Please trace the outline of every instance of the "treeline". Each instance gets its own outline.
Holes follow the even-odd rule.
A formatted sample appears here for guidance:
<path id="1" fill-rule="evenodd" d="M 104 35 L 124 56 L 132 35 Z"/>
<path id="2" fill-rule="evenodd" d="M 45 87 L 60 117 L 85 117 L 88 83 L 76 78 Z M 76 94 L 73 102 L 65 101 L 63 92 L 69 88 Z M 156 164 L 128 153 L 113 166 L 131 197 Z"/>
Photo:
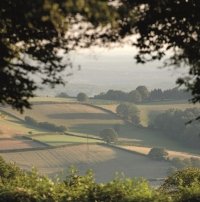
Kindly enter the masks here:
<path id="1" fill-rule="evenodd" d="M 13 164 L 7 163 L 0 157 L 0 202 L 95 202 L 160 202 L 195 202 L 199 201 L 200 193 L 200 170 L 196 168 L 190 168 L 179 171 L 173 174 L 165 180 L 165 182 L 157 189 L 151 187 L 147 181 L 143 179 L 131 179 L 123 177 L 117 177 L 113 180 L 109 182 L 99 184 L 95 182 L 92 172 L 88 172 L 85 176 L 80 176 L 76 170 L 71 170 L 71 171 L 64 181 L 57 180 L 53 181 L 47 177 L 39 175 L 37 172 L 33 171 L 26 172 L 20 169 Z"/>
<path id="2" fill-rule="evenodd" d="M 97 95 L 94 96 L 94 99 L 112 100 L 123 101 L 131 102 L 135 103 L 148 102 L 153 101 L 172 100 L 179 100 L 188 99 L 191 97 L 189 93 L 184 90 L 176 88 L 166 90 L 156 89 L 149 91 L 146 86 L 138 86 L 136 89 L 129 92 L 126 92 L 118 90 L 109 90 L 105 93 L 101 93 Z"/>
<path id="3" fill-rule="evenodd" d="M 47 122 L 39 122 L 32 118 L 28 116 L 24 116 L 26 117 L 24 119 L 26 123 L 31 125 L 35 127 L 41 128 L 47 130 L 57 132 L 63 132 L 67 130 L 67 128 L 66 127 L 61 125 L 62 126 L 58 126 L 54 124 Z"/>
<path id="4" fill-rule="evenodd" d="M 200 148 L 200 126 L 199 121 L 193 121 L 192 123 L 188 124 L 187 123 L 199 116 L 200 113 L 200 109 L 194 108 L 190 109 L 187 109 L 183 111 L 179 110 L 174 110 L 176 109 L 169 110 L 161 114 L 157 115 L 157 117 L 156 117 L 151 125 L 151 127 L 156 128 L 154 129 L 160 130 L 164 132 L 164 134 L 185 144 L 193 147 Z"/>

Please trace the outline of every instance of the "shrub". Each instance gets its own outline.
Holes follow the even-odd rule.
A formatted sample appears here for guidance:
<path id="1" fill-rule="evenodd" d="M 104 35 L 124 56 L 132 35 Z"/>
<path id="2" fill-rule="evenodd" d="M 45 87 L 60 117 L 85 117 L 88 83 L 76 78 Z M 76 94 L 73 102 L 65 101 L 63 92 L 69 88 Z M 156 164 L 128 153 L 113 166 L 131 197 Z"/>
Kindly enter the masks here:
<path id="1" fill-rule="evenodd" d="M 129 120 L 131 120 L 132 123 L 136 125 L 138 125 L 140 122 L 140 116 L 138 108 L 133 104 L 119 104 L 116 109 L 117 114 L 123 118 Z"/>
<path id="2" fill-rule="evenodd" d="M 163 184 L 160 189 L 167 192 L 173 192 L 180 191 L 181 189 L 181 187 L 190 187 L 195 183 L 199 183 L 200 186 L 200 169 L 198 168 L 185 168 L 187 169 L 180 170 L 174 173 L 166 179 L 164 183 Z"/>
<path id="3" fill-rule="evenodd" d="M 101 131 L 99 135 L 100 135 L 100 136 L 105 142 L 110 143 L 115 143 L 117 140 L 118 136 L 117 132 L 113 129 L 111 128 L 107 128 L 109 129 L 105 129 Z"/>
<path id="4" fill-rule="evenodd" d="M 38 122 L 34 119 L 28 116 L 27 117 L 26 115 L 24 119 L 27 124 L 29 124 L 33 126 L 37 126 L 38 124 Z"/>
<path id="5" fill-rule="evenodd" d="M 88 96 L 84 93 L 79 93 L 77 96 L 77 100 L 81 102 L 84 102 L 88 100 Z"/>
<path id="6" fill-rule="evenodd" d="M 156 160 L 166 160 L 167 156 L 168 156 L 168 152 L 163 148 L 152 148 L 149 152 L 148 154 L 149 158 Z"/>

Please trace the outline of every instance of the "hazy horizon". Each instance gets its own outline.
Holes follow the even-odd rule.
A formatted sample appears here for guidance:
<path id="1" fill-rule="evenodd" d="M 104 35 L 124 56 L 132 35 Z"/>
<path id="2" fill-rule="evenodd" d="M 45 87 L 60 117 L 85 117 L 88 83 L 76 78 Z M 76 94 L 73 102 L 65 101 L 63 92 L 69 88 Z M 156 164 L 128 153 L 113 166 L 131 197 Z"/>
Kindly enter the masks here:
<path id="1" fill-rule="evenodd" d="M 81 50 L 70 54 L 70 58 L 72 62 L 74 67 L 70 70 L 68 69 L 73 75 L 67 78 L 68 82 L 65 87 L 61 86 L 58 86 L 54 89 L 48 90 L 48 94 L 53 95 L 59 92 L 64 92 L 68 93 L 74 97 L 78 92 L 82 91 L 89 94 L 89 96 L 92 96 L 103 91 L 107 91 L 109 89 L 113 89 L 126 91 L 130 91 L 134 89 L 139 85 L 146 85 L 149 89 L 149 90 L 157 88 L 166 89 L 175 87 L 177 78 L 184 74 L 184 69 L 166 68 L 159 68 L 162 64 L 162 62 L 153 62 L 142 65 L 143 64 L 136 64 L 134 57 L 136 51 L 133 47 L 129 46 L 123 46 L 125 47 L 111 48 L 113 49 L 99 48 L 93 48 L 85 50 Z"/>

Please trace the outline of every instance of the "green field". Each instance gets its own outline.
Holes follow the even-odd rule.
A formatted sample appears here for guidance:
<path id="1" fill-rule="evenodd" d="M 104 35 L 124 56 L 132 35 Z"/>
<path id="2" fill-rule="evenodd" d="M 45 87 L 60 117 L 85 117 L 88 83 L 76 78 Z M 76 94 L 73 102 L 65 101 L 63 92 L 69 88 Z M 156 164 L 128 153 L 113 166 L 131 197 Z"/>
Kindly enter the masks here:
<path id="1" fill-rule="evenodd" d="M 64 135 L 52 134 L 48 135 L 44 134 L 46 135 L 43 135 L 32 137 L 33 140 L 37 140 L 41 142 L 45 143 L 51 146 L 56 146 L 69 144 L 74 143 L 93 143 L 102 142 L 99 140 L 97 140 L 89 138 L 84 138 L 72 136 Z"/>

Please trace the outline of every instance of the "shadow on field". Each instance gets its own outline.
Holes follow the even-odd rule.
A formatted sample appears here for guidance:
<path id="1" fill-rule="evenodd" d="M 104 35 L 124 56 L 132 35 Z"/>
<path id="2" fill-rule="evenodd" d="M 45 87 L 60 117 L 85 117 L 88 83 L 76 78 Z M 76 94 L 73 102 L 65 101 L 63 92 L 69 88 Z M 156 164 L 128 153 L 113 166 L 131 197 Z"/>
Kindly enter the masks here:
<path id="1" fill-rule="evenodd" d="M 96 119 L 105 120 L 105 119 L 109 120 L 116 119 L 113 115 L 104 113 L 61 113 L 57 114 L 50 114 L 49 113 L 48 118 L 57 119 Z"/>
<path id="2" fill-rule="evenodd" d="M 128 124 L 121 124 L 120 129 L 118 133 L 119 138 L 125 138 L 130 140 L 130 145 L 138 146 L 157 147 L 162 147 L 171 150 L 179 151 L 192 152 L 196 152 L 187 147 L 186 149 L 185 145 L 181 144 L 181 143 L 170 138 L 160 131 L 155 130 L 148 128 L 143 127 L 143 128 L 136 127 L 132 125 Z M 100 131 L 106 128 L 114 128 L 114 124 L 80 124 L 74 126 L 70 128 L 70 131 L 89 134 L 94 135 L 99 135 Z M 126 142 L 128 141 L 127 139 Z"/>
<path id="3" fill-rule="evenodd" d="M 67 161 L 63 161 L 62 168 L 67 168 L 73 165 L 79 170 L 82 175 L 86 173 L 89 170 L 93 170 L 95 176 L 96 182 L 107 182 L 114 178 L 117 172 L 120 173 L 124 173 L 128 177 L 134 177 L 157 178 L 162 178 L 166 176 L 167 170 L 171 165 L 167 162 L 161 162 L 150 159 L 144 156 L 124 151 L 117 149 L 102 146 L 98 148 L 101 149 L 101 152 L 94 150 L 90 146 L 88 151 L 85 151 L 85 158 L 83 158 L 84 152 L 81 153 L 82 157 L 81 161 L 75 157 L 76 159 L 72 162 Z M 64 172 L 59 175 L 59 173 L 51 173 L 51 177 L 57 175 L 62 179 L 66 179 L 65 178 L 69 172 L 65 169 Z M 104 147 L 106 150 L 108 151 L 104 151 Z"/>
<path id="4" fill-rule="evenodd" d="M 102 131 L 104 129 L 109 128 L 113 128 L 115 124 L 108 124 L 110 123 L 106 124 L 107 123 L 98 124 L 94 123 L 96 124 L 78 124 L 73 126 L 69 128 L 71 132 L 72 131 L 75 132 L 88 134 L 93 135 L 99 135 L 100 131 Z"/>

